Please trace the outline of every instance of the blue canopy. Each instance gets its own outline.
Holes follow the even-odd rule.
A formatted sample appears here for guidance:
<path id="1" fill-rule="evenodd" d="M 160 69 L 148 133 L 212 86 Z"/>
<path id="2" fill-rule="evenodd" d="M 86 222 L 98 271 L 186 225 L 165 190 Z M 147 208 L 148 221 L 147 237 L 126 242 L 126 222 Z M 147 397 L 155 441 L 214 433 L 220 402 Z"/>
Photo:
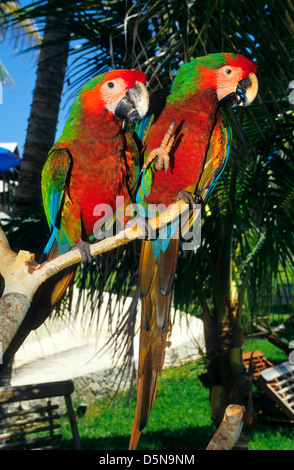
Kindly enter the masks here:
<path id="1" fill-rule="evenodd" d="M 1 147 L 0 148 L 0 172 L 4 172 L 10 169 L 19 165 L 21 161 L 21 158 L 16 154 L 5 148 Z"/>

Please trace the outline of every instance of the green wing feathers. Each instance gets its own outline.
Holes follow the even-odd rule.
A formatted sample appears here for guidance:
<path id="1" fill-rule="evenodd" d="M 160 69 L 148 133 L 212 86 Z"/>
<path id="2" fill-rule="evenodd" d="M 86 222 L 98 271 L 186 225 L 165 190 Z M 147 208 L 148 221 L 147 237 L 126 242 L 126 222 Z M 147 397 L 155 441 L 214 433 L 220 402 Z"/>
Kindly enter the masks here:
<path id="1" fill-rule="evenodd" d="M 202 173 L 195 192 L 202 202 L 204 206 L 214 190 L 215 186 L 225 167 L 229 154 L 232 137 L 231 130 L 221 109 L 220 109 L 217 115 L 216 123 L 212 133 L 204 164 Z M 182 235 L 185 235 L 195 222 L 196 218 L 200 215 L 198 210 L 189 213 L 181 218 L 181 231 Z"/>
<path id="2" fill-rule="evenodd" d="M 41 184 L 43 201 L 44 208 L 49 227 L 54 228 L 58 214 L 60 210 L 63 199 L 66 182 L 72 162 L 69 151 L 65 148 L 59 148 L 53 147 L 44 166 L 42 173 L 42 180 Z"/>
<path id="3" fill-rule="evenodd" d="M 226 164 L 230 149 L 231 139 L 231 130 L 223 114 L 222 110 L 220 110 L 217 115 L 216 123 L 212 133 L 201 177 L 197 186 L 197 195 L 201 197 L 203 201 L 206 201 L 211 194 Z"/>

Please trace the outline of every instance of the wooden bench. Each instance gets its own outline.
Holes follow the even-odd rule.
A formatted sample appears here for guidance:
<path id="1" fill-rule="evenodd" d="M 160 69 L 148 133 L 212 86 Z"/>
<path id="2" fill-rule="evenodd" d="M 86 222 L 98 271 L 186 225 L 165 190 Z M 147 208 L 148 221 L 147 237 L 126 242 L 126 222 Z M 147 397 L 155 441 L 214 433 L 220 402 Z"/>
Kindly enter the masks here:
<path id="1" fill-rule="evenodd" d="M 72 404 L 71 395 L 74 390 L 73 381 L 64 381 L 31 385 L 0 388 L 0 406 L 4 411 L 0 413 L 0 450 L 11 449 L 21 449 L 25 450 L 36 449 L 52 450 L 60 447 L 57 441 L 61 439 L 62 435 L 55 432 L 61 427 L 58 422 L 60 415 L 58 412 L 59 405 L 54 403 L 53 399 L 57 397 L 64 397 L 68 419 L 70 423 L 74 443 L 76 450 L 81 450 L 81 445 L 74 410 Z M 17 404 L 12 407 L 7 405 L 12 403 Z M 22 402 L 27 402 L 26 405 Z"/>
<path id="2" fill-rule="evenodd" d="M 254 350 L 256 351 L 247 352 L 242 354 L 242 357 L 243 363 L 247 372 L 249 371 L 250 367 L 252 368 L 253 372 L 253 377 L 254 381 L 257 380 L 258 376 L 259 376 L 261 371 L 273 366 L 273 364 L 265 358 L 262 352 L 258 350 Z"/>
<path id="3" fill-rule="evenodd" d="M 293 422 L 294 420 L 294 364 L 290 364 L 289 362 L 284 362 L 280 364 L 261 371 L 257 379 L 257 386 L 266 393 Z"/>

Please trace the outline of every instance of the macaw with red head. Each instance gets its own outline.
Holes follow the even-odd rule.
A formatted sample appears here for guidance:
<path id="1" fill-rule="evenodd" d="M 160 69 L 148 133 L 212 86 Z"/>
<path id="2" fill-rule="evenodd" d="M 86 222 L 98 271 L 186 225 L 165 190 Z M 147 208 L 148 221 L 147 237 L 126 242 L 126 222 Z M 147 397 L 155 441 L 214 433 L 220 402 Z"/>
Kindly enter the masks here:
<path id="1" fill-rule="evenodd" d="M 123 129 L 124 120 L 134 117 L 142 119 L 148 111 L 149 95 L 146 88 L 146 77 L 142 72 L 135 70 L 114 70 L 92 79 L 80 91 L 75 98 L 62 134 L 50 151 L 42 172 L 41 188 L 45 213 L 51 233 L 49 240 L 44 250 L 43 260 L 48 260 L 66 252 L 74 246 L 79 247 L 84 264 L 91 259 L 88 243 L 95 238 L 95 228 L 98 233 L 104 230 L 107 224 L 111 225 L 115 222 L 116 210 L 121 210 L 124 216 L 124 207 L 132 203 L 131 195 L 136 181 L 138 151 L 134 141 Z M 68 272 L 62 272 L 50 279 L 38 289 L 25 319 L 3 358 L 3 366 L 7 363 L 32 329 L 36 329 L 43 323 L 62 296 L 68 285 L 73 278 L 76 268 L 72 267 Z M 118 195 L 121 205 L 116 205 Z M 97 210 L 100 207 L 109 211 Z M 121 225 L 126 224 L 124 218 Z"/>
<path id="2" fill-rule="evenodd" d="M 79 243 L 93 238 L 93 230 L 99 219 L 95 214 L 97 205 L 109 206 L 115 214 L 117 196 L 122 196 L 126 205 L 131 203 L 128 184 L 129 174 L 126 158 L 126 151 L 128 151 L 128 142 L 122 126 L 124 120 L 134 115 L 143 118 L 148 110 L 149 96 L 145 86 L 146 78 L 142 71 L 114 70 L 91 80 L 77 95 L 61 136 L 50 152 L 42 173 L 42 193 L 45 212 L 52 234 L 45 250 L 45 255 L 53 250 L 55 254 L 61 254 Z"/>
<path id="3" fill-rule="evenodd" d="M 164 106 L 151 119 L 147 116 L 139 128 L 138 135 L 143 142 L 144 161 L 142 177 L 136 199 L 141 216 L 152 217 L 152 206 L 155 216 L 161 203 L 167 206 L 183 198 L 190 203 L 198 202 L 205 204 L 223 170 L 229 155 L 231 140 L 231 129 L 227 123 L 223 109 L 250 105 L 257 93 L 258 83 L 256 75 L 257 67 L 253 62 L 238 54 L 220 53 L 194 59 L 179 68 Z M 141 299 L 141 323 L 136 414 L 129 449 L 136 449 L 141 432 L 146 425 L 156 396 L 157 380 L 163 365 L 168 335 L 171 329 L 170 315 L 173 287 L 179 249 L 180 227 L 178 220 L 160 230 L 156 239 L 151 241 L 143 240 L 139 269 L 139 283 Z M 187 230 L 193 222 L 193 210 L 185 224 L 181 219 L 182 231 Z M 172 134 L 170 142 L 164 138 L 170 125 L 168 136 Z"/>

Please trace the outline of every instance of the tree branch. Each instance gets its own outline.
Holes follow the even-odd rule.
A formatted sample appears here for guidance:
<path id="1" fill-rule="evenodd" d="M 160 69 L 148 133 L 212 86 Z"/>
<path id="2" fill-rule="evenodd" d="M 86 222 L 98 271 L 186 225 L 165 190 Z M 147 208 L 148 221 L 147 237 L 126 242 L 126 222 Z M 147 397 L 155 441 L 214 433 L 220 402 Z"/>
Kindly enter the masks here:
<path id="1" fill-rule="evenodd" d="M 281 350 L 285 353 L 288 358 L 289 355 L 289 343 L 286 342 L 277 337 L 277 336 L 273 334 L 268 336 L 268 341 L 279 348 Z"/>
<path id="2" fill-rule="evenodd" d="M 59 272 L 82 261 L 80 252 L 77 248 L 46 262 L 39 264 L 35 261 L 35 255 L 26 251 L 21 251 L 17 254 L 10 249 L 8 241 L 3 231 L 0 226 L 0 255 L 1 263 L 0 270 L 5 282 L 5 287 L 3 296 L 0 300 L 0 346 L 2 346 L 2 353 L 4 353 L 9 345 L 21 324 L 29 308 L 30 304 L 37 289 L 48 279 Z M 131 226 L 120 232 L 116 235 L 91 245 L 90 250 L 92 256 L 107 252 L 131 241 L 144 236 L 143 230 L 138 226 Z M 189 207 L 185 201 L 181 200 L 167 208 L 166 210 L 148 222 L 154 231 L 177 219 L 181 215 L 188 211 Z M 197 207 L 195 213 L 200 212 Z"/>
<path id="3" fill-rule="evenodd" d="M 244 406 L 236 405 L 229 405 L 225 411 L 224 417 L 219 427 L 212 438 L 207 447 L 206 450 L 231 450 L 234 446 L 239 438 L 243 425 L 243 417 L 245 410 Z"/>

